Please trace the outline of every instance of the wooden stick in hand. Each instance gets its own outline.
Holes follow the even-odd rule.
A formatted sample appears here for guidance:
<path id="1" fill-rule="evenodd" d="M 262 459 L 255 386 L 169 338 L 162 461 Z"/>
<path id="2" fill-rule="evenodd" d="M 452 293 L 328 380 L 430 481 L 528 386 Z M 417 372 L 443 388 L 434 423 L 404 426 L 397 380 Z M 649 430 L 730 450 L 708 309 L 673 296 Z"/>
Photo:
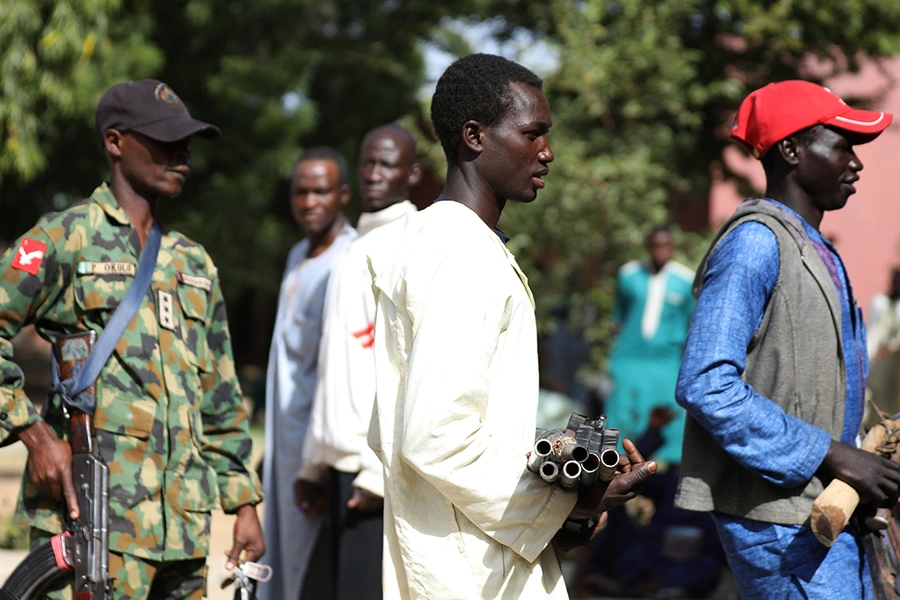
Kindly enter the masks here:
<path id="1" fill-rule="evenodd" d="M 840 533 L 846 526 L 859 503 L 860 498 L 857 492 L 853 487 L 841 480 L 834 479 L 818 497 L 814 502 L 811 513 L 810 524 L 816 539 L 827 547 L 831 547 Z M 883 424 L 877 424 L 870 429 L 862 443 L 861 449 L 865 451 L 875 453 L 877 448 L 883 445 L 887 438 L 888 433 Z"/>

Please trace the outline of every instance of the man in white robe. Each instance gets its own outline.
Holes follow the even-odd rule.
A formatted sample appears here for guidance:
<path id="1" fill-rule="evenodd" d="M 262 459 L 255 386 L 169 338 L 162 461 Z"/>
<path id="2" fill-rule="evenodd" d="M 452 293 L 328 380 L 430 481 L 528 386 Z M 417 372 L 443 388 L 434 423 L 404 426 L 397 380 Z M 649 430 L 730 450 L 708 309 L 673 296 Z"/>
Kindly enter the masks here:
<path id="1" fill-rule="evenodd" d="M 504 244 L 507 238 L 495 228 L 506 201 L 532 202 L 554 157 L 546 136 L 552 122 L 540 79 L 522 66 L 496 56 L 474 54 L 454 62 L 439 80 L 432 104 L 432 119 L 448 160 L 448 175 L 442 194 L 431 207 L 403 219 L 393 253 L 373 251 L 367 254 L 377 302 L 374 336 L 377 394 L 368 440 L 384 465 L 385 519 L 384 597 L 388 600 L 437 599 L 443 600 L 568 598 L 552 542 L 567 537 L 559 531 L 567 522 L 575 531 L 592 533 L 591 519 L 633 497 L 641 482 L 655 470 L 655 463 L 645 463 L 629 440 L 623 441 L 630 463 L 608 484 L 571 491 L 547 484 L 526 469 L 526 456 L 534 443 L 538 388 L 537 339 L 533 300 L 525 277 Z"/>

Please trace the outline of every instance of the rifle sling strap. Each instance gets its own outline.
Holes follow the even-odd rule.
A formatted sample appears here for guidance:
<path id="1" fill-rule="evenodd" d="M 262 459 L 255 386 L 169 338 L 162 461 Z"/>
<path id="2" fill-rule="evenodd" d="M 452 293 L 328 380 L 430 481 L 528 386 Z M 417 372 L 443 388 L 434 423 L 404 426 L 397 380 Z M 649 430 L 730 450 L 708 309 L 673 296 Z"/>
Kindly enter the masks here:
<path id="1" fill-rule="evenodd" d="M 142 299 L 149 287 L 156 264 L 161 241 L 161 232 L 158 225 L 155 221 L 150 231 L 140 258 L 134 279 L 122 301 L 116 309 L 84 363 L 74 367 L 72 377 L 60 382 L 58 367 L 55 352 L 51 352 L 52 366 L 53 389 L 61 396 L 64 406 L 77 409 L 88 415 L 94 415 L 97 400 L 92 394 L 82 394 L 96 380 L 112 353 L 116 345 L 141 304 Z"/>

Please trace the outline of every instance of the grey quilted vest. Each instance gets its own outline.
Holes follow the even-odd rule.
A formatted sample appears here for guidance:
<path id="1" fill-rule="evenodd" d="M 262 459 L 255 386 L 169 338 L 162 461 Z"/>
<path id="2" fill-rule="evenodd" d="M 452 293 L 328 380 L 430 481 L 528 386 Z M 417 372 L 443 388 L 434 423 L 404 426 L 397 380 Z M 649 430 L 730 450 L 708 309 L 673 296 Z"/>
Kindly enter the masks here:
<path id="1" fill-rule="evenodd" d="M 774 231 L 779 245 L 780 273 L 760 324 L 747 349 L 747 363 L 743 378 L 757 392 L 779 405 L 784 411 L 828 432 L 834 440 L 841 438 L 846 390 L 846 370 L 842 349 L 840 300 L 829 272 L 796 217 L 765 200 L 751 199 L 744 202 L 721 228 L 698 269 L 694 285 L 694 294 L 699 295 L 709 257 L 723 238 L 742 222 L 757 221 Z M 787 525 L 802 524 L 808 520 L 812 503 L 823 489 L 823 482 L 816 476 L 806 484 L 791 488 L 779 487 L 746 470 L 728 456 L 707 431 L 693 417 L 687 416 L 681 474 L 675 505 L 689 510 L 716 511 L 757 520 Z"/>

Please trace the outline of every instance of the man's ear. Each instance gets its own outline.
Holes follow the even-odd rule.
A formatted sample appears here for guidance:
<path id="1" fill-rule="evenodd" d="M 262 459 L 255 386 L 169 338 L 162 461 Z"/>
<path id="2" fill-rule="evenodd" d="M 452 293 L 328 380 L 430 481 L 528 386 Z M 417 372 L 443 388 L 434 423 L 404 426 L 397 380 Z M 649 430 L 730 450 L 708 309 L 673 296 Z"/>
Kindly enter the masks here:
<path id="1" fill-rule="evenodd" d="M 785 163 L 792 166 L 796 166 L 799 160 L 798 155 L 800 149 L 800 145 L 794 136 L 790 136 L 777 144 L 776 149 Z"/>
<path id="2" fill-rule="evenodd" d="M 123 135 L 119 131 L 112 129 L 107 129 L 104 133 L 103 139 L 105 152 L 112 157 L 121 158 L 123 152 L 122 148 L 123 142 Z"/>
<path id="3" fill-rule="evenodd" d="M 483 140 L 485 133 L 485 129 L 483 125 L 473 120 L 469 120 L 463 125 L 462 138 L 463 144 L 468 150 L 480 155 L 483 149 Z"/>
<path id="4" fill-rule="evenodd" d="M 351 189 L 349 184 L 345 184 L 340 187 L 339 194 L 339 200 L 341 207 L 346 206 L 349 202 L 351 198 Z"/>
<path id="5" fill-rule="evenodd" d="M 407 181 L 409 187 L 413 187 L 420 183 L 423 175 L 421 167 L 417 161 L 411 167 L 409 173 Z"/>

